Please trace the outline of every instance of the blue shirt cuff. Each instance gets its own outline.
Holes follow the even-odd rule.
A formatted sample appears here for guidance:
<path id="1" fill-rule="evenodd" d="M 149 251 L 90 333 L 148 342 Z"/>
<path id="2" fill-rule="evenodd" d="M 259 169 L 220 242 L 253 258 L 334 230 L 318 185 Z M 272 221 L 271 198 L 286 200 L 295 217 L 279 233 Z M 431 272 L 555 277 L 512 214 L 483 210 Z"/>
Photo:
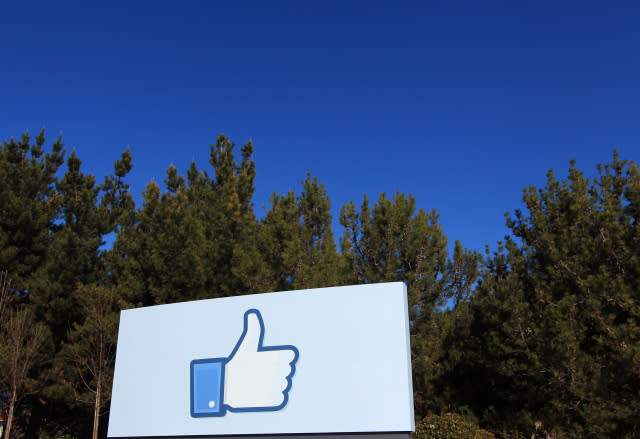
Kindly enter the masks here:
<path id="1" fill-rule="evenodd" d="M 225 358 L 217 358 L 213 359 L 201 359 L 191 361 L 191 417 L 201 417 L 222 416 L 226 413 L 223 407 L 223 399 Z"/>

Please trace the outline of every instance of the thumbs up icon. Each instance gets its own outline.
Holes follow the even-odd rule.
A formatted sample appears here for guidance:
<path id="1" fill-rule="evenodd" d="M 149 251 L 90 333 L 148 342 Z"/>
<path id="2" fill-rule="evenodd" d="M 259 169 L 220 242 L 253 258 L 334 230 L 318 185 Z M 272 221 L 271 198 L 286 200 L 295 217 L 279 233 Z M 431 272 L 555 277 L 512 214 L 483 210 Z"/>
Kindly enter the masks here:
<path id="1" fill-rule="evenodd" d="M 264 325 L 260 311 L 252 308 L 244 313 L 244 328 L 238 342 L 228 358 L 195 359 L 190 363 L 191 389 L 191 417 L 205 417 L 224 416 L 227 410 L 234 412 L 276 411 L 284 408 L 288 401 L 288 393 L 291 388 L 295 367 L 299 354 L 296 346 L 286 345 L 264 347 L 263 343 L 264 333 Z"/>

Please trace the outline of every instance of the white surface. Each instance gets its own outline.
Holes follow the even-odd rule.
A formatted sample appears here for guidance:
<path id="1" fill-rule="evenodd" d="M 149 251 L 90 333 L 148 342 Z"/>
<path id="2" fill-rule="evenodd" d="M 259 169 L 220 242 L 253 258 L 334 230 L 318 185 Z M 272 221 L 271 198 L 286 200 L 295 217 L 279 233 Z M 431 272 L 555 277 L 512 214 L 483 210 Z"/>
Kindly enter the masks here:
<path id="1" fill-rule="evenodd" d="M 108 433 L 108 437 L 327 433 L 338 432 L 413 431 L 414 427 L 406 288 L 401 282 L 242 296 L 166 305 L 122 311 Z M 259 310 L 264 322 L 264 346 L 293 345 L 298 349 L 299 355 L 287 405 L 279 411 L 242 413 L 227 412 L 224 417 L 194 418 L 190 416 L 190 360 L 230 356 L 243 330 L 243 314 L 252 307 Z"/>

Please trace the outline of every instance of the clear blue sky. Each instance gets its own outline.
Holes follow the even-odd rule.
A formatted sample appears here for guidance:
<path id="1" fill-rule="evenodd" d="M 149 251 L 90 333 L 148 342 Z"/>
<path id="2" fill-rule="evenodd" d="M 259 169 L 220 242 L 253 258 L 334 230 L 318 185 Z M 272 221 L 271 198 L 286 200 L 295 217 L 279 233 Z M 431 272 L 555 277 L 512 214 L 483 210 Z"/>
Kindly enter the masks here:
<path id="1" fill-rule="evenodd" d="M 626 158 L 640 160 L 640 3 L 575 1 L 523 2 L 299 2 L 180 1 L 38 2 L 0 0 L 0 139 L 46 127 L 49 143 L 61 132 L 69 149 L 75 147 L 87 171 L 102 179 L 128 144 L 131 148 L 135 165 L 129 179 L 137 201 L 149 180 L 163 181 L 165 170 L 172 162 L 183 172 L 193 158 L 201 168 L 207 166 L 209 146 L 223 132 L 239 145 L 253 138 L 258 173 L 254 201 L 259 215 L 271 192 L 299 191 L 307 170 L 324 182 L 332 199 L 334 219 L 345 202 L 397 191 L 415 194 L 420 207 L 437 210 L 449 240 L 460 239 L 464 246 L 480 250 L 506 235 L 503 213 L 521 207 L 522 187 L 544 184 L 547 169 L 564 178 L 571 158 L 589 175 L 595 175 L 595 163 L 610 161 L 614 147 Z"/>

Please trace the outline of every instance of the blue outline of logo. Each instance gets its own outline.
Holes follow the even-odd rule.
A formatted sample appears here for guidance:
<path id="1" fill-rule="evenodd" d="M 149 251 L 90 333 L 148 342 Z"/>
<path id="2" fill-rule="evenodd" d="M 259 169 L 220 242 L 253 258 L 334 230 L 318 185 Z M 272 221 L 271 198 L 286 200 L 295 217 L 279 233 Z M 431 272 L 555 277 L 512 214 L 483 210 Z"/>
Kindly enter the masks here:
<path id="1" fill-rule="evenodd" d="M 264 323 L 260 311 L 254 308 L 250 308 L 244 313 L 243 326 L 243 331 L 236 345 L 228 357 L 203 359 L 192 360 L 190 364 L 190 411 L 192 417 L 221 417 L 225 415 L 227 411 L 240 413 L 247 412 L 279 411 L 285 407 L 289 399 L 289 392 L 292 386 L 292 377 L 294 376 L 296 369 L 295 365 L 299 357 L 299 351 L 294 345 L 263 346 L 264 330 L 265 332 Z M 279 406 L 234 408 L 224 403 L 224 374 L 226 366 L 230 359 L 234 357 L 245 337 L 248 329 L 248 315 L 255 312 L 261 329 L 257 352 L 285 350 L 292 350 L 294 353 L 294 359 L 289 363 L 291 367 L 291 372 L 286 378 L 287 382 L 287 386 L 282 392 L 284 396 L 283 402 Z M 210 413 L 194 413 L 195 400 L 194 387 L 194 365 L 200 363 L 216 363 L 220 365 L 221 369 L 219 400 L 222 404 L 218 412 Z"/>

